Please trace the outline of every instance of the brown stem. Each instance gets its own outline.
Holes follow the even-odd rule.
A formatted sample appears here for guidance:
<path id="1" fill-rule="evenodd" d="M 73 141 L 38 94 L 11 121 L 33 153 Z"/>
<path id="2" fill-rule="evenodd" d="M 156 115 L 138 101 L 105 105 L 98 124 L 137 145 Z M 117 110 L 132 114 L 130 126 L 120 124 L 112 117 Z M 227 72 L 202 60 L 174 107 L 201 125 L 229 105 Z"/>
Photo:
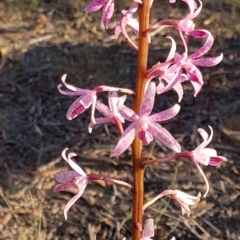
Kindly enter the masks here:
<path id="1" fill-rule="evenodd" d="M 134 99 L 133 106 L 134 110 L 138 115 L 141 101 L 144 95 L 145 82 L 145 74 L 147 69 L 148 51 L 148 38 L 147 34 L 143 34 L 149 27 L 150 4 L 150 0 L 143 0 L 141 5 L 139 3 L 139 43 L 137 64 L 136 83 L 135 92 L 136 94 Z M 142 157 L 142 143 L 140 139 L 136 136 L 135 140 L 134 140 L 132 145 L 133 169 L 133 184 L 134 188 L 133 195 L 133 201 L 132 224 L 132 240 L 140 240 L 141 234 L 139 230 L 137 229 L 136 224 L 138 223 L 142 224 L 143 201 L 144 189 L 144 170 L 141 165 Z"/>

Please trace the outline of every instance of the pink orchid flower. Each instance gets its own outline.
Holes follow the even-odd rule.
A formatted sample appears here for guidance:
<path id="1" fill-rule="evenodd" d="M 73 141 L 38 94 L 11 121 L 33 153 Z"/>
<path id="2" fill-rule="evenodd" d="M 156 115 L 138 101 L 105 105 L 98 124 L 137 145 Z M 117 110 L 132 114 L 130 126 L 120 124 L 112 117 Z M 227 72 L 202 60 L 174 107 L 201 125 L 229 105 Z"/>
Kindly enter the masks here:
<path id="1" fill-rule="evenodd" d="M 78 88 L 66 83 L 66 74 L 64 74 L 61 79 L 64 86 L 70 90 L 72 91 L 66 91 L 61 89 L 62 85 L 62 84 L 58 85 L 58 88 L 59 92 L 65 95 L 72 96 L 79 96 L 72 104 L 69 108 L 67 112 L 66 116 L 68 120 L 71 120 L 75 118 L 79 115 L 81 114 L 92 105 L 91 117 L 91 121 L 95 124 L 95 117 L 94 117 L 96 105 L 97 98 L 97 94 L 106 91 L 110 91 L 114 92 L 118 91 L 129 94 L 133 94 L 134 92 L 130 90 L 122 88 L 119 88 L 107 86 L 99 86 L 91 90 Z"/>
<path id="2" fill-rule="evenodd" d="M 158 63 L 148 70 L 146 74 L 146 80 L 150 82 L 153 78 L 158 77 L 159 81 L 159 83 L 156 89 L 157 94 L 160 94 L 165 92 L 171 89 L 172 88 L 177 92 L 178 96 L 178 102 L 181 102 L 183 95 L 183 89 L 181 83 L 177 80 L 181 78 L 180 73 L 181 75 L 180 69 L 181 67 L 176 68 L 176 67 L 172 65 L 174 61 L 173 61 L 176 50 L 176 42 L 170 37 L 166 37 L 168 38 L 172 41 L 172 45 L 169 53 L 165 62 L 161 63 Z M 164 85 L 163 81 L 167 82 L 167 86 Z M 170 86 L 170 83 L 174 83 L 172 84 Z"/>
<path id="3" fill-rule="evenodd" d="M 94 119 L 94 114 L 96 103 L 97 95 L 97 91 L 95 90 L 90 90 L 78 88 L 66 83 L 66 74 L 64 74 L 61 79 L 64 86 L 70 90 L 72 91 L 66 91 L 61 89 L 62 85 L 63 84 L 58 85 L 58 89 L 60 93 L 65 95 L 72 96 L 79 96 L 72 104 L 69 108 L 67 112 L 66 116 L 68 120 L 71 120 L 75 118 L 79 115 L 81 114 L 93 104 L 91 118 Z"/>
<path id="4" fill-rule="evenodd" d="M 201 38 L 205 37 L 206 31 L 202 30 L 194 30 L 195 24 L 193 23 L 193 19 L 197 17 L 202 9 L 202 1 L 198 1 L 200 5 L 197 7 L 195 0 L 182 0 L 182 1 L 187 3 L 189 7 L 190 11 L 191 12 L 182 19 L 178 21 L 176 21 L 176 19 L 174 24 L 184 44 L 185 48 L 186 49 L 187 49 L 187 45 L 184 37 L 182 33 L 184 32 L 185 34 L 190 35 L 197 38 Z M 169 3 L 173 3 L 176 1 L 173 1 Z M 210 32 L 208 32 L 206 33 L 210 34 Z"/>
<path id="5" fill-rule="evenodd" d="M 142 229 L 142 225 L 139 223 L 137 223 L 137 227 L 138 229 L 142 234 L 142 238 L 139 240 L 152 240 L 151 236 L 152 237 L 154 237 L 154 223 L 153 219 L 147 219 L 144 225 L 144 229 Z"/>
<path id="6" fill-rule="evenodd" d="M 138 4 L 135 2 L 133 2 L 133 3 L 128 10 L 123 10 L 122 12 L 123 16 L 119 22 L 118 20 L 118 22 L 115 29 L 115 36 L 116 40 L 119 36 L 121 32 L 123 35 L 127 40 L 130 45 L 131 46 L 136 50 L 138 50 L 138 46 L 132 40 L 129 36 L 126 30 L 126 26 L 128 26 L 134 33 L 138 35 L 139 31 L 139 23 L 137 19 L 133 18 L 132 14 L 133 15 L 136 12 L 138 8 Z"/>
<path id="7" fill-rule="evenodd" d="M 193 19 L 197 17 L 202 9 L 202 1 L 198 1 L 200 5 L 197 7 L 195 0 L 181 0 L 189 5 L 190 13 L 180 20 L 171 19 L 163 20 L 159 22 L 156 23 L 149 28 L 149 30 L 155 29 L 161 26 L 174 26 L 178 32 L 181 38 L 183 43 L 186 50 L 187 52 L 187 46 L 186 41 L 183 35 L 183 33 L 187 34 L 196 38 L 201 38 L 206 37 L 206 33 L 211 35 L 211 33 L 207 31 L 203 30 L 194 30 L 195 24 L 193 23 Z M 177 1 L 173 0 L 168 1 L 171 3 L 175 3 Z"/>
<path id="8" fill-rule="evenodd" d="M 65 152 L 69 149 L 67 148 L 63 150 L 62 155 L 63 159 L 69 164 L 74 171 L 67 171 L 58 173 L 55 175 L 56 181 L 60 183 L 54 187 L 54 192 L 63 191 L 65 191 L 71 188 L 76 186 L 79 190 L 77 194 L 68 202 L 64 209 L 64 215 L 66 220 L 67 218 L 67 213 L 68 211 L 71 207 L 82 195 L 89 181 L 101 180 L 122 186 L 126 187 L 132 191 L 134 187 L 130 184 L 120 180 L 114 179 L 104 176 L 97 174 L 87 174 L 83 171 L 81 167 L 76 164 L 72 159 L 72 157 L 77 156 L 75 153 L 69 153 L 67 157 Z"/>
<path id="9" fill-rule="evenodd" d="M 84 11 L 88 13 L 94 12 L 100 10 L 102 8 L 103 13 L 102 16 L 102 20 L 103 24 L 107 29 L 110 20 L 114 12 L 114 0 L 93 0 L 88 6 L 84 8 Z"/>
<path id="10" fill-rule="evenodd" d="M 175 86 L 175 85 L 188 79 L 190 80 L 193 86 L 195 92 L 194 94 L 195 98 L 196 96 L 199 92 L 200 91 L 203 84 L 204 84 L 203 79 L 201 72 L 197 66 L 206 67 L 212 67 L 218 64 L 223 58 L 223 54 L 217 57 L 211 58 L 199 58 L 202 56 L 206 53 L 208 52 L 212 45 L 214 40 L 212 36 L 213 35 L 209 35 L 204 45 L 194 53 L 189 56 L 185 53 L 181 55 L 177 53 L 174 54 L 174 64 L 167 69 L 167 73 L 169 74 L 173 73 L 175 77 L 172 78 L 165 87 L 161 89 L 161 92 L 165 92 L 169 90 Z M 174 45 L 173 49 L 176 49 L 176 43 L 173 39 L 172 42 L 173 46 Z M 183 74 L 182 72 L 183 68 L 187 74 Z"/>
<path id="11" fill-rule="evenodd" d="M 97 101 L 96 105 L 96 109 L 101 113 L 102 113 L 104 117 L 98 118 L 95 119 L 95 123 L 91 122 L 88 127 L 88 129 L 90 133 L 92 132 L 92 128 L 97 124 L 100 124 L 113 123 L 117 126 L 118 130 L 122 135 L 123 131 L 122 123 L 124 123 L 124 119 L 120 114 L 118 110 L 119 105 L 123 105 L 126 99 L 126 95 L 119 97 L 118 96 L 116 92 L 109 92 L 108 95 L 108 101 L 109 107 L 102 103 L 98 101 Z"/>
<path id="12" fill-rule="evenodd" d="M 177 53 L 176 53 L 174 58 L 175 62 L 176 65 L 180 66 L 184 69 L 185 69 L 187 77 L 191 82 L 194 88 L 195 92 L 194 96 L 196 96 L 200 90 L 203 84 L 204 84 L 203 79 L 201 72 L 197 67 L 197 66 L 204 67 L 212 67 L 216 65 L 221 62 L 223 58 L 223 54 L 221 54 L 217 57 L 209 58 L 199 58 L 201 57 L 209 51 L 213 44 L 214 39 L 213 39 L 212 35 L 209 35 L 204 45 L 194 53 L 187 57 L 186 53 L 181 55 Z"/>
<path id="13" fill-rule="evenodd" d="M 81 167 L 79 167 L 73 160 L 72 162 L 72 157 L 77 156 L 75 153 L 69 153 L 67 157 L 65 152 L 69 149 L 67 148 L 63 150 L 62 155 L 63 159 L 71 166 L 74 171 L 67 171 L 55 174 L 56 181 L 61 183 L 54 187 L 54 192 L 63 191 L 65 191 L 75 186 L 77 186 L 79 190 L 77 194 L 68 202 L 64 209 L 64 215 L 66 220 L 67 218 L 67 213 L 68 211 L 71 207 L 82 195 L 89 181 L 88 177 Z"/>
<path id="14" fill-rule="evenodd" d="M 121 137 L 111 156 L 119 156 L 123 152 L 130 146 L 136 135 L 138 135 L 139 139 L 143 141 L 144 143 L 149 144 L 154 138 L 162 143 L 169 148 L 176 152 L 181 152 L 181 147 L 169 132 L 156 122 L 160 122 L 168 120 L 176 116 L 180 109 L 180 105 L 176 104 L 171 108 L 156 114 L 149 116 L 152 111 L 154 103 L 156 88 L 155 82 L 151 82 L 148 87 L 140 106 L 139 115 L 135 114 L 132 110 L 124 106 L 119 109 L 121 115 L 127 120 L 132 122 L 124 132 Z"/>
<path id="15" fill-rule="evenodd" d="M 190 195 L 178 190 L 165 190 L 148 202 L 144 204 L 143 209 L 144 212 L 145 210 L 145 209 L 151 205 L 156 201 L 161 198 L 168 195 L 173 199 L 181 206 L 182 214 L 182 215 L 187 214 L 188 218 L 190 216 L 191 212 L 189 206 L 197 204 L 200 200 L 200 193 L 197 197 L 193 196 Z"/>
<path id="16" fill-rule="evenodd" d="M 216 151 L 215 149 L 207 148 L 206 147 L 211 141 L 213 137 L 213 131 L 211 126 L 209 126 L 211 133 L 209 137 L 208 138 L 208 133 L 203 129 L 199 128 L 198 131 L 202 137 L 204 141 L 194 150 L 192 152 L 191 160 L 192 160 L 199 170 L 204 179 L 206 183 L 206 187 L 207 187 L 204 197 L 206 197 L 206 196 L 209 191 L 209 184 L 207 179 L 204 173 L 199 165 L 199 163 L 204 165 L 207 166 L 207 165 L 216 166 L 228 160 L 224 157 L 220 156 L 218 156 Z"/>
<path id="17" fill-rule="evenodd" d="M 202 38 L 210 36 L 212 36 L 212 35 L 209 31 L 200 29 L 201 30 L 195 30 L 195 24 L 193 23 L 193 19 L 197 17 L 201 11 L 202 9 L 202 1 L 200 0 L 198 0 L 199 4 L 199 6 L 196 5 L 198 4 L 194 1 L 196 0 L 181 0 L 186 3 L 187 3 L 190 11 L 188 15 L 187 15 L 182 19 L 178 21 L 177 20 L 163 20 L 162 22 L 164 23 L 164 21 L 166 22 L 166 25 L 174 25 L 178 32 L 183 42 L 186 49 L 187 49 L 186 42 L 184 38 L 182 33 L 184 33 L 193 37 L 198 38 Z M 170 1 L 170 3 L 174 3 L 177 1 L 173 0 L 175 1 Z"/>

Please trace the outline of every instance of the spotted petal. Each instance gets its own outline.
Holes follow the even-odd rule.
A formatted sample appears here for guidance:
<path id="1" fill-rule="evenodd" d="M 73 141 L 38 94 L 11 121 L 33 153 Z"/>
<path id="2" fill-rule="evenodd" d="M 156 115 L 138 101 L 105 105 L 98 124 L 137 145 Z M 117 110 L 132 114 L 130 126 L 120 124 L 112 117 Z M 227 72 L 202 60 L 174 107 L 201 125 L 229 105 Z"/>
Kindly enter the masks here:
<path id="1" fill-rule="evenodd" d="M 122 153 L 130 146 L 134 139 L 136 134 L 136 127 L 137 123 L 135 122 L 131 123 L 129 126 L 124 132 L 118 142 L 116 147 L 111 155 L 111 157 L 119 156 Z"/>
<path id="2" fill-rule="evenodd" d="M 150 122 L 148 123 L 149 129 L 150 133 L 151 132 L 155 139 L 156 139 L 162 143 L 164 145 L 172 150 L 176 152 L 181 152 L 181 147 L 178 143 L 168 131 L 160 125 L 154 122 Z"/>

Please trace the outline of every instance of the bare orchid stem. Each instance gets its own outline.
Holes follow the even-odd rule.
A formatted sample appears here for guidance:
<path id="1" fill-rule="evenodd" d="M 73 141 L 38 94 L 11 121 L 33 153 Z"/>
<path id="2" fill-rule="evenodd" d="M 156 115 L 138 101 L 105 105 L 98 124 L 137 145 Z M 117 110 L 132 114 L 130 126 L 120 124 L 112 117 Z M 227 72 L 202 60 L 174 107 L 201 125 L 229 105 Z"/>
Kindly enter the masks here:
<path id="1" fill-rule="evenodd" d="M 138 50 L 137 71 L 136 75 L 135 96 L 133 106 L 135 113 L 139 113 L 140 104 L 143 98 L 144 94 L 145 85 L 146 81 L 145 76 L 147 68 L 148 50 L 148 36 L 143 34 L 144 31 L 149 28 L 149 22 L 151 1 L 147 0 L 143 0 L 141 5 L 139 5 L 139 35 Z M 134 189 L 133 193 L 133 197 L 132 226 L 132 240 L 141 240 L 141 233 L 137 227 L 137 223 L 140 223 L 142 225 L 143 204 L 144 186 L 144 169 L 141 164 L 142 160 L 142 143 L 140 139 L 136 137 L 132 145 L 132 150 L 133 172 L 133 183 Z"/>

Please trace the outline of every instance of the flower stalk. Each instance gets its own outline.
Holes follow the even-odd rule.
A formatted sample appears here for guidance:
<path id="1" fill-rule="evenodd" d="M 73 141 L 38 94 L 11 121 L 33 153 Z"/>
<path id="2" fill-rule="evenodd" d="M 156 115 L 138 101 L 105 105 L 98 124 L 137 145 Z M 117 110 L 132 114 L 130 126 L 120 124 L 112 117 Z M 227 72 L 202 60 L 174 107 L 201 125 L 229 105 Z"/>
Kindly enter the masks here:
<path id="1" fill-rule="evenodd" d="M 139 3 L 139 34 L 138 51 L 137 68 L 135 90 L 135 96 L 133 104 L 133 109 L 137 114 L 139 113 L 140 105 L 144 95 L 146 79 L 145 78 L 145 74 L 147 69 L 148 51 L 148 36 L 145 34 L 143 34 L 149 27 L 150 8 L 151 4 L 150 0 L 143 0 L 141 5 Z M 132 223 L 132 240 L 138 240 L 141 238 L 141 234 L 137 227 L 137 223 L 142 224 L 142 216 L 143 212 L 142 210 L 143 206 L 144 184 L 144 169 L 141 164 L 142 160 L 142 141 L 136 136 L 133 142 L 132 146 L 133 176 L 133 184 L 134 188 L 133 195 L 133 200 Z"/>

